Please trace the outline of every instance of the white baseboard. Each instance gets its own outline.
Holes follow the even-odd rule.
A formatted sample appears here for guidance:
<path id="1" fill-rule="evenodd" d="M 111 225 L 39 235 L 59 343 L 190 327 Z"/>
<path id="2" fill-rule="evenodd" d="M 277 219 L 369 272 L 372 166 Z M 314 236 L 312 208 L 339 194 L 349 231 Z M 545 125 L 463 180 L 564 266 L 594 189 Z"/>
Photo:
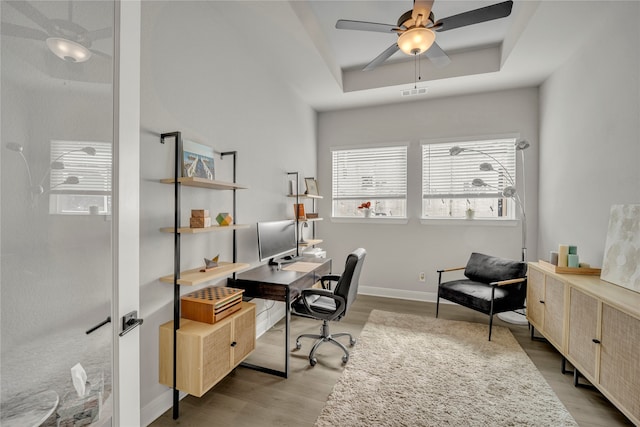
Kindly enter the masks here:
<path id="1" fill-rule="evenodd" d="M 169 389 L 148 404 L 141 408 L 141 426 L 147 426 L 157 419 L 169 409 L 173 406 L 173 389 Z M 180 392 L 179 398 L 181 400 L 188 395 L 186 393 Z"/>
<path id="2" fill-rule="evenodd" d="M 437 296 L 437 292 L 429 292 L 411 291 L 388 288 L 365 286 L 359 286 L 358 290 L 358 294 L 399 299 L 429 302 L 436 302 Z"/>

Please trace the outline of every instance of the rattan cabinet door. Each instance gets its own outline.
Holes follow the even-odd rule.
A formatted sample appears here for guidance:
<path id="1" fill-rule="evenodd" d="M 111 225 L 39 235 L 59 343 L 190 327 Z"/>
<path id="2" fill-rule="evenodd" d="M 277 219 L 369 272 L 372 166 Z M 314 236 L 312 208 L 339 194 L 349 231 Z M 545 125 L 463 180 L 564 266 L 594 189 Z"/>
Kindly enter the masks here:
<path id="1" fill-rule="evenodd" d="M 527 282 L 527 318 L 534 326 L 541 331 L 544 323 L 544 288 L 545 274 L 534 268 L 529 268 Z"/>
<path id="2" fill-rule="evenodd" d="M 582 373 L 592 382 L 596 382 L 596 355 L 599 348 L 597 341 L 600 337 L 597 329 L 598 313 L 598 300 L 574 288 L 570 288 L 570 314 L 569 319 L 568 354 L 575 363 L 581 373 Z"/>
<path id="3" fill-rule="evenodd" d="M 603 303 L 602 322 L 601 357 L 600 362 L 600 384 L 610 395 L 612 400 L 617 401 L 619 407 L 637 419 L 640 419 L 640 377 L 640 319 L 631 316 Z"/>
<path id="4" fill-rule="evenodd" d="M 252 305 L 250 310 L 247 310 L 234 317 L 234 338 L 232 367 L 236 366 L 240 363 L 255 349 L 256 337 L 256 322 L 255 305 Z"/>
<path id="5" fill-rule="evenodd" d="M 545 336 L 558 350 L 563 351 L 564 314 L 565 302 L 565 283 L 551 276 L 547 275 L 545 281 L 544 314 L 543 332 Z"/>

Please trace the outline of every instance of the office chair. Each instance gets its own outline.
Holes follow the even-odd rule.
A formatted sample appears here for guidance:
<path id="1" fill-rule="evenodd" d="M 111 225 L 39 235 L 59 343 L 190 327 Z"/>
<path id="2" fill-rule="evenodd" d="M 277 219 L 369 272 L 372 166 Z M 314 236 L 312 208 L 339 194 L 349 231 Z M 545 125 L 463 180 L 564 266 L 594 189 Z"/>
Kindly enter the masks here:
<path id="1" fill-rule="evenodd" d="M 491 337 L 493 318 L 494 314 L 525 308 L 527 263 L 476 253 L 472 253 L 465 267 L 461 267 L 438 270 L 438 290 L 436 310 L 436 318 L 438 317 L 440 297 L 466 307 L 489 315 L 489 342 Z M 442 282 L 442 273 L 464 270 L 465 279 Z"/>
<path id="2" fill-rule="evenodd" d="M 341 348 L 344 353 L 341 361 L 346 364 L 349 359 L 349 353 L 345 346 L 334 338 L 348 335 L 350 347 L 355 345 L 356 341 L 350 333 L 330 334 L 329 327 L 329 321 L 339 321 L 347 312 L 350 306 L 356 298 L 359 278 L 366 253 L 365 249 L 359 247 L 348 255 L 342 275 L 327 275 L 320 278 L 322 288 L 311 288 L 302 290 L 300 297 L 292 303 L 292 314 L 324 321 L 321 327 L 321 334 L 302 334 L 296 338 L 296 349 L 301 349 L 300 338 L 311 338 L 317 340 L 313 346 L 308 356 L 310 365 L 315 366 L 317 362 L 315 352 L 322 343 L 329 342 Z M 333 291 L 330 287 L 331 282 L 337 282 Z"/>

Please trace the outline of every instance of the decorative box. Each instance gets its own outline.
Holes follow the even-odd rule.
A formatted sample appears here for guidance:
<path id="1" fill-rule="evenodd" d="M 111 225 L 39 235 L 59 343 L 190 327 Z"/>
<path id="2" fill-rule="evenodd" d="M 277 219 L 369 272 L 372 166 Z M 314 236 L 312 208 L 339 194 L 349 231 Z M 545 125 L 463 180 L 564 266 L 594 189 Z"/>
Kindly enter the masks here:
<path id="1" fill-rule="evenodd" d="M 211 227 L 212 224 L 211 217 L 191 217 L 190 220 L 190 227 L 193 228 L 202 228 Z"/>
<path id="2" fill-rule="evenodd" d="M 212 286 L 184 295 L 181 299 L 181 317 L 187 319 L 212 324 L 223 319 L 241 308 L 243 289 L 239 289 L 227 287 Z"/>

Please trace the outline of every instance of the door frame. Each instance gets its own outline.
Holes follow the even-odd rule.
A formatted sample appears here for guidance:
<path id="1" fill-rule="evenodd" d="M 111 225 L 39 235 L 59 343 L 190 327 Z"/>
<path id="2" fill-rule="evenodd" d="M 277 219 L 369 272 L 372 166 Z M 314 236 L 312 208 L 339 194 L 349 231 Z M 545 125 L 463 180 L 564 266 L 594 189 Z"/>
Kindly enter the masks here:
<path id="1" fill-rule="evenodd" d="M 140 56 L 141 0 L 114 0 L 115 11 L 114 34 L 114 104 L 114 116 L 113 209 L 112 249 L 113 253 L 113 302 L 112 306 L 113 346 L 113 426 L 140 426 L 140 326 L 120 338 L 123 316 L 132 311 L 138 311 L 137 317 L 141 317 L 139 299 L 139 213 L 140 151 Z"/>

